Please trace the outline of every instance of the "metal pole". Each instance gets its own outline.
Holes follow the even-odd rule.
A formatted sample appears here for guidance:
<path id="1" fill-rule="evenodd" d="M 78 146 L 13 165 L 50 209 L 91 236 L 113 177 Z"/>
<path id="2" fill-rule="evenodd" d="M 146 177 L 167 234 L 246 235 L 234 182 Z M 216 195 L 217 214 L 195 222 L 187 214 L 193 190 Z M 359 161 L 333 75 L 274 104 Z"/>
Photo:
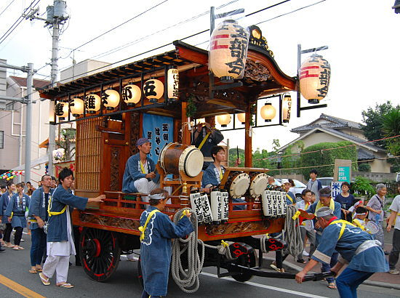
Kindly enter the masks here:
<path id="1" fill-rule="evenodd" d="M 27 92 L 26 115 L 26 134 L 25 143 L 26 141 L 25 148 L 25 182 L 30 181 L 31 161 L 31 146 L 32 124 L 32 104 L 33 76 L 34 72 L 33 63 L 28 63 L 27 76 Z"/>
<path id="2" fill-rule="evenodd" d="M 59 24 L 56 18 L 53 23 L 52 49 L 51 70 L 51 83 L 52 87 L 56 86 L 58 71 L 58 58 L 59 36 Z M 50 123 L 49 128 L 49 135 L 48 158 L 48 175 L 54 175 L 53 170 L 53 152 L 55 149 L 55 136 L 56 126 Z"/>

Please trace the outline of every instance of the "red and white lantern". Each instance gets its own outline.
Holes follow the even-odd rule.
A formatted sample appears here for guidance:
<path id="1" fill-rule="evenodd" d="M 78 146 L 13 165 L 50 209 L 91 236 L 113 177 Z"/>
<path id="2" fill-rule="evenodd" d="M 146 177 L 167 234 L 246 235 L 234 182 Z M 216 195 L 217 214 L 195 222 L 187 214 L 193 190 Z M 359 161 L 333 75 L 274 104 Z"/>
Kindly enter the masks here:
<path id="1" fill-rule="evenodd" d="M 320 55 L 314 54 L 305 61 L 302 65 L 299 72 L 300 87 L 300 91 L 303 97 L 308 100 L 309 103 L 313 104 L 317 104 L 327 95 L 329 86 L 331 70 L 329 62 Z"/>

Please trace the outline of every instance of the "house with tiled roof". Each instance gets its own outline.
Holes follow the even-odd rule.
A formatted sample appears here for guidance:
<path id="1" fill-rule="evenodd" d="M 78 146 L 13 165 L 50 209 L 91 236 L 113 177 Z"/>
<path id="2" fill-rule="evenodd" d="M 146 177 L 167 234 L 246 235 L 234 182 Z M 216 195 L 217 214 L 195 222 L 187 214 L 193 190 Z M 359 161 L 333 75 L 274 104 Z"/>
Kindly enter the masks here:
<path id="1" fill-rule="evenodd" d="M 306 125 L 300 126 L 292 129 L 291 132 L 298 133 L 299 137 L 280 148 L 281 153 L 290 146 L 292 153 L 298 153 L 301 151 L 300 144 L 304 148 L 320 143 L 327 142 L 331 142 L 350 141 L 356 145 L 358 156 L 358 164 L 367 163 L 371 166 L 371 172 L 390 173 L 390 165 L 387 161 L 387 151 L 368 141 L 361 130 L 361 124 L 353 121 L 332 116 L 322 113 L 319 118 Z"/>

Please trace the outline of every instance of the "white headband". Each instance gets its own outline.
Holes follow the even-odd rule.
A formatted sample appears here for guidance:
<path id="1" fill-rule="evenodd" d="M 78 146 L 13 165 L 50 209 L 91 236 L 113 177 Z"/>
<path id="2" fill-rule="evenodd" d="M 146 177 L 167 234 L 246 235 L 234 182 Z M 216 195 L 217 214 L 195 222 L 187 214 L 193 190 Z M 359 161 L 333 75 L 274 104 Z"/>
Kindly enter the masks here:
<path id="1" fill-rule="evenodd" d="M 157 194 L 149 195 L 150 200 L 151 199 L 158 200 L 165 199 L 165 197 L 163 193 L 161 193 Z"/>

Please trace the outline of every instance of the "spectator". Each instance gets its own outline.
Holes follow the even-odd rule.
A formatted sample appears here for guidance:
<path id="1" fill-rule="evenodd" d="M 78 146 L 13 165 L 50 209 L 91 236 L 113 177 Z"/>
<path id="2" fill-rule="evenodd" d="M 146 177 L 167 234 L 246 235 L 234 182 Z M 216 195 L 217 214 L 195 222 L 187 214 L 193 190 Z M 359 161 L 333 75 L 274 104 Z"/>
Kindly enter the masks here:
<path id="1" fill-rule="evenodd" d="M 50 188 L 52 184 L 52 180 L 50 175 L 43 175 L 41 179 L 41 186 L 33 192 L 31 199 L 29 211 L 29 216 L 31 219 L 31 241 L 32 241 L 30 254 L 31 266 L 30 273 L 34 274 L 42 271 L 42 262 L 45 256 L 46 246 L 46 233 L 44 228 L 48 220 L 48 209 L 49 199 L 53 191 L 54 190 Z"/>
<path id="2" fill-rule="evenodd" d="M 290 181 L 285 179 L 282 179 L 282 187 L 284 192 L 286 192 L 286 201 L 288 206 L 296 204 L 296 201 L 294 193 L 290 192 L 290 187 L 291 189 L 292 185 Z"/>
<path id="3" fill-rule="evenodd" d="M 16 190 L 15 184 L 10 182 L 7 186 L 7 192 L 2 195 L 0 201 L 0 214 L 2 217 L 2 221 L 6 226 L 4 230 L 4 234 L 3 238 L 5 246 L 6 247 L 11 248 L 15 247 L 11 244 L 11 238 L 12 226 L 10 221 L 9 223 L 7 216 L 5 216 L 5 213 L 8 205 L 11 198 L 14 194 Z"/>
<path id="4" fill-rule="evenodd" d="M 31 196 L 33 192 L 35 189 L 32 185 L 30 181 L 26 182 L 27 191 L 26 194 L 29 196 Z"/>
<path id="5" fill-rule="evenodd" d="M 387 191 L 386 185 L 381 183 L 376 185 L 376 189 L 377 193 L 370 199 L 366 207 L 370 211 L 368 216 L 369 220 L 374 221 L 378 226 L 379 230 L 375 235 L 375 239 L 377 239 L 381 244 L 382 249 L 384 249 L 384 235 L 382 225 L 384 218 L 384 213 L 383 209 L 385 198 Z M 385 251 L 385 254 L 388 255 L 389 253 Z"/>
<path id="6" fill-rule="evenodd" d="M 392 239 L 393 246 L 389 256 L 389 273 L 394 275 L 398 275 L 400 271 L 395 268 L 399 258 L 400 248 L 400 195 L 397 195 L 394 199 L 390 207 L 391 214 L 388 220 L 387 228 L 387 232 L 390 232 L 393 224 L 395 229 L 394 228 L 393 241 Z M 397 189 L 400 194 L 400 182 L 397 182 Z"/>
<path id="7" fill-rule="evenodd" d="M 322 185 L 320 181 L 318 180 L 317 179 L 318 174 L 317 170 L 313 169 L 312 169 L 309 174 L 310 175 L 310 179 L 305 187 L 315 193 L 316 201 L 319 201 L 319 190 L 322 189 Z"/>
<path id="8" fill-rule="evenodd" d="M 51 284 L 49 279 L 56 273 L 56 286 L 66 288 L 71 288 L 74 286 L 67 282 L 69 266 L 69 261 L 70 255 L 75 255 L 75 248 L 72 237 L 72 226 L 70 212 L 70 206 L 84 211 L 88 202 L 102 202 L 106 195 L 101 195 L 94 198 L 79 197 L 71 194 L 70 187 L 73 181 L 73 171 L 67 168 L 63 168 L 59 174 L 60 185 L 54 190 L 53 195 L 49 203 L 49 207 L 48 212 L 49 216 L 47 238 L 47 257 L 43 267 L 43 272 L 39 272 L 39 276 L 43 285 L 47 286 Z"/>
<path id="9" fill-rule="evenodd" d="M 139 151 L 138 153 L 132 156 L 127 160 L 124 174 L 123 178 L 123 182 L 122 191 L 126 193 L 134 193 L 139 192 L 145 194 L 149 194 L 153 190 L 159 187 L 159 175 L 156 171 L 155 165 L 154 161 L 147 156 L 151 150 L 151 145 L 150 141 L 146 138 L 141 138 L 137 140 L 136 145 Z M 143 195 L 142 200 L 148 203 L 148 197 Z"/>
<path id="10" fill-rule="evenodd" d="M 11 225 L 15 230 L 14 240 L 14 244 L 13 249 L 16 250 L 23 250 L 24 248 L 20 246 L 22 235 L 23 230 L 27 225 L 25 214 L 26 211 L 29 206 L 30 202 L 30 197 L 23 193 L 23 187 L 21 182 L 16 185 L 17 193 L 12 196 L 10 201 L 5 212 L 5 216 L 8 217 L 9 222 L 11 219 Z"/>
<path id="11" fill-rule="evenodd" d="M 341 185 L 342 192 L 336 196 L 335 201 L 341 204 L 341 219 L 348 220 L 346 221 L 352 222 L 352 214 L 349 208 L 353 206 L 358 200 L 354 198 L 354 196 L 353 195 L 349 193 L 350 186 L 348 182 L 343 182 Z"/>
<path id="12" fill-rule="evenodd" d="M 4 194 L 7 190 L 5 185 L 2 185 L 0 191 L 0 195 Z"/>
<path id="13" fill-rule="evenodd" d="M 191 144 L 195 146 L 200 149 L 203 154 L 204 158 L 204 162 L 203 169 L 205 170 L 213 161 L 211 152 L 213 148 L 219 144 L 224 138 L 221 132 L 217 129 L 215 129 L 215 116 L 205 117 L 205 123 L 198 123 L 196 127 L 193 128 L 191 139 Z"/>
<path id="14" fill-rule="evenodd" d="M 274 190 L 278 187 L 277 186 L 275 183 L 275 178 L 272 176 L 268 176 L 268 183 L 266 189 L 269 190 Z"/>
<path id="15" fill-rule="evenodd" d="M 155 298 L 167 295 L 168 279 L 170 272 L 170 267 L 172 251 L 171 238 L 183 237 L 193 232 L 193 227 L 189 219 L 191 214 L 189 213 L 182 217 L 177 224 L 174 224 L 166 214 L 159 212 L 165 209 L 168 199 L 168 192 L 162 189 L 158 188 L 150 192 L 149 199 L 150 206 L 141 214 L 140 221 L 140 225 L 142 229 L 140 252 L 141 260 L 141 267 L 143 275 L 144 286 L 144 290 L 142 294 L 142 298 L 146 298 L 150 297 Z"/>
<path id="16" fill-rule="evenodd" d="M 302 271 L 297 274 L 295 279 L 298 283 L 302 282 L 306 274 L 319 262 L 329 262 L 334 251 L 338 251 L 342 256 L 338 263 L 330 270 L 337 275 L 346 262 L 348 265 L 337 279 L 338 290 L 341 298 L 357 298 L 357 287 L 376 272 L 385 272 L 389 269 L 382 250 L 370 234 L 363 231 L 344 220 L 340 220 L 332 214 L 332 210 L 328 207 L 322 207 L 316 213 L 318 226 L 322 228 L 323 232 L 320 243 L 312 258 Z"/>
<path id="17" fill-rule="evenodd" d="M 368 210 L 364 207 L 363 206 L 359 206 L 355 209 L 354 218 L 352 222 L 354 225 L 360 228 L 364 231 L 366 231 L 366 218 L 368 214 Z"/>
<path id="18" fill-rule="evenodd" d="M 304 258 L 303 260 L 303 255 L 311 257 L 311 256 L 315 250 L 315 246 L 316 236 L 314 229 L 314 224 L 312 220 L 303 220 L 300 227 L 301 237 L 303 241 L 304 247 L 303 252 L 299 254 L 297 258 L 297 262 L 301 263 L 305 263 Z M 302 193 L 302 201 L 297 202 L 296 205 L 297 209 L 306 210 L 311 206 L 311 190 L 305 189 Z M 308 254 L 305 249 L 306 245 L 306 241 L 307 237 L 310 243 L 310 251 Z"/>

